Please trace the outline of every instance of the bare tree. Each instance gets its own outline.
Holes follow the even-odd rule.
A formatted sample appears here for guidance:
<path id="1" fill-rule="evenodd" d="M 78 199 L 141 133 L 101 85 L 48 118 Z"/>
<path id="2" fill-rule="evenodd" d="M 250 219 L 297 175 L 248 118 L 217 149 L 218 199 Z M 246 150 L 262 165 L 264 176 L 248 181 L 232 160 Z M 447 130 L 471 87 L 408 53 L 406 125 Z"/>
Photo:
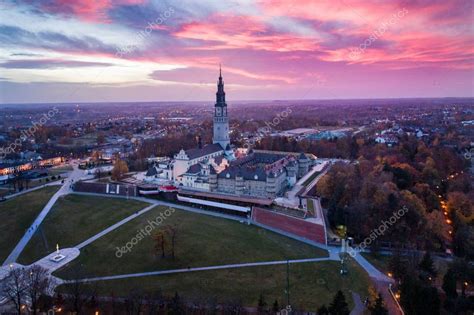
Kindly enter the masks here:
<path id="1" fill-rule="evenodd" d="M 133 289 L 132 289 L 129 294 L 126 300 L 125 301 L 125 305 L 127 310 L 127 314 L 132 315 L 139 315 L 142 313 L 142 309 L 145 302 L 145 298 L 143 293 L 141 290 Z"/>
<path id="2" fill-rule="evenodd" d="M 146 305 L 147 303 L 147 313 L 151 315 L 156 314 L 158 314 L 160 307 L 163 303 L 164 299 L 163 298 L 162 291 L 158 290 L 148 295 Z"/>
<path id="3" fill-rule="evenodd" d="M 85 277 L 81 267 L 76 267 L 73 272 L 73 279 L 65 287 L 65 293 L 67 297 L 67 301 L 69 305 L 69 308 L 77 314 L 81 314 L 87 301 L 89 296 L 93 296 L 95 295 L 94 291 L 87 282 L 81 281 L 81 279 Z"/>
<path id="4" fill-rule="evenodd" d="M 26 273 L 25 280 L 27 288 L 26 290 L 26 294 L 29 299 L 31 304 L 32 314 L 36 315 L 38 308 L 38 301 L 42 295 L 47 295 L 50 284 L 50 279 L 47 270 L 37 265 L 35 265 L 23 271 Z"/>
<path id="5" fill-rule="evenodd" d="M 12 303 L 15 307 L 17 314 L 22 314 L 22 308 L 26 299 L 25 295 L 26 295 L 27 288 L 24 268 L 12 268 L 8 274 L 7 277 L 2 280 L 1 287 L 2 295 Z"/>
<path id="6" fill-rule="evenodd" d="M 164 258 L 165 256 L 165 248 L 166 238 L 165 240 L 166 232 L 164 231 L 158 231 L 154 237 L 155 243 L 155 251 L 158 255 L 161 249 L 161 257 Z"/>
<path id="7" fill-rule="evenodd" d="M 178 231 L 176 223 L 175 225 L 168 225 L 167 228 L 167 232 L 169 233 L 171 240 L 171 248 L 172 258 L 175 259 L 175 247 L 177 235 Z"/>

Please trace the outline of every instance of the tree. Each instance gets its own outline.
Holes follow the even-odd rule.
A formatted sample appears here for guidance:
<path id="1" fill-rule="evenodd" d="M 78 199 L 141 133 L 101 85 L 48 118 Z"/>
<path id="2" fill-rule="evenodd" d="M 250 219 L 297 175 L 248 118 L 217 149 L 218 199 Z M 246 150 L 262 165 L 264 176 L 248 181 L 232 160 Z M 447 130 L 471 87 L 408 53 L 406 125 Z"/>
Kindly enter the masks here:
<path id="1" fill-rule="evenodd" d="M 176 292 L 170 303 L 170 310 L 169 314 L 178 315 L 185 314 L 184 310 L 184 306 L 177 292 Z"/>
<path id="2" fill-rule="evenodd" d="M 474 282 L 474 266 L 471 265 L 467 260 L 463 259 L 456 259 L 450 264 L 450 268 L 454 273 L 457 281 L 461 282 L 462 294 L 464 297 L 465 295 L 465 291 L 466 287 L 463 283 L 470 283 Z"/>
<path id="3" fill-rule="evenodd" d="M 164 231 L 159 231 L 155 234 L 154 238 L 155 244 L 155 251 L 158 255 L 161 250 L 161 257 L 164 258 L 165 256 L 165 250 L 166 238 L 165 240 L 166 232 Z"/>
<path id="4" fill-rule="evenodd" d="M 440 300 L 438 294 L 437 289 L 422 282 L 413 273 L 405 277 L 402 281 L 400 287 L 401 294 L 400 301 L 406 314 L 431 314 L 435 315 L 440 313 Z"/>
<path id="5" fill-rule="evenodd" d="M 388 311 L 385 307 L 383 299 L 381 295 L 379 293 L 378 296 L 375 301 L 374 305 L 370 307 L 371 314 L 374 315 L 388 315 Z"/>
<path id="6" fill-rule="evenodd" d="M 426 251 L 419 265 L 419 267 L 422 273 L 421 276 L 424 277 L 435 277 L 437 273 L 437 272 L 434 266 L 434 262 L 431 256 L 429 251 Z"/>
<path id="7" fill-rule="evenodd" d="M 71 282 L 65 287 L 64 294 L 68 297 L 67 301 L 69 310 L 70 309 L 78 314 L 82 312 L 89 296 L 95 296 L 95 289 L 87 283 L 80 280 L 84 277 L 84 273 L 82 267 L 78 266 L 73 269 L 73 273 Z"/>
<path id="8" fill-rule="evenodd" d="M 128 167 L 125 161 L 121 160 L 117 160 L 114 165 L 113 169 L 112 170 L 112 179 L 117 181 L 121 179 L 122 179 L 124 174 L 128 173 Z"/>
<path id="9" fill-rule="evenodd" d="M 272 312 L 276 313 L 280 311 L 280 307 L 278 301 L 279 300 L 275 300 L 272 307 Z"/>
<path id="10" fill-rule="evenodd" d="M 455 272 L 450 268 L 449 268 L 443 278 L 442 288 L 448 298 L 456 298 L 458 295 L 456 289 L 456 282 L 457 284 L 456 276 Z"/>
<path id="11" fill-rule="evenodd" d="M 391 257 L 389 261 L 389 267 L 395 279 L 400 280 L 406 275 L 407 271 L 407 269 L 406 262 L 402 260 L 400 253 L 400 252 L 396 251 Z"/>
<path id="12" fill-rule="evenodd" d="M 328 309 L 329 310 L 329 314 L 334 315 L 346 315 L 350 314 L 349 308 L 344 295 L 342 291 L 340 290 L 339 290 L 334 297 L 334 298 Z"/>
<path id="13" fill-rule="evenodd" d="M 23 305 L 26 299 L 25 296 L 27 290 L 26 279 L 26 274 L 23 268 L 14 268 L 10 270 L 7 276 L 2 282 L 2 295 L 6 297 L 15 307 L 17 314 L 21 314 Z"/>
<path id="14" fill-rule="evenodd" d="M 260 294 L 258 301 L 258 303 L 257 310 L 258 314 L 266 314 L 267 312 L 267 304 L 266 302 L 263 294 Z"/>
<path id="15" fill-rule="evenodd" d="M 171 240 L 171 250 L 172 258 L 175 259 L 175 247 L 177 235 L 178 229 L 177 230 L 177 225 L 169 225 L 167 228 L 167 232 L 169 233 Z"/>
<path id="16" fill-rule="evenodd" d="M 125 301 L 125 306 L 129 315 L 141 314 L 145 299 L 142 291 L 138 289 L 132 289 L 129 293 L 129 294 Z"/>
<path id="17" fill-rule="evenodd" d="M 322 306 L 318 308 L 317 313 L 317 315 L 328 315 L 330 314 L 328 308 L 323 304 Z"/>
<path id="18" fill-rule="evenodd" d="M 47 293 L 48 287 L 49 289 L 50 282 L 47 270 L 38 265 L 34 265 L 24 271 L 28 274 L 25 277 L 25 279 L 27 288 L 26 293 L 29 299 L 31 304 L 32 314 L 36 315 L 38 310 L 38 302 L 41 296 Z"/>

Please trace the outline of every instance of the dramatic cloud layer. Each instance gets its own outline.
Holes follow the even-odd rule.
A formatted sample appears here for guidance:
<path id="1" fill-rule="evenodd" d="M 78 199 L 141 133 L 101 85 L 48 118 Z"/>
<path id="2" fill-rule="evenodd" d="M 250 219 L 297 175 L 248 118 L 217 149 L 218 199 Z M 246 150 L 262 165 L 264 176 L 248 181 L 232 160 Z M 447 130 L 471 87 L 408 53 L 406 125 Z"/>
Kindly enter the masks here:
<path id="1" fill-rule="evenodd" d="M 191 95 L 190 99 L 212 99 L 218 66 L 222 62 L 230 99 L 356 98 L 449 96 L 474 96 L 474 34 L 472 18 L 473 2 L 469 1 L 347 0 L 326 1 L 290 0 L 193 1 L 109 0 L 80 0 L 8 1 L 0 3 L 0 72 L 0 102 L 71 101 L 148 100 L 181 99 L 183 95 Z M 72 96 L 50 92 L 65 85 L 81 88 Z"/>

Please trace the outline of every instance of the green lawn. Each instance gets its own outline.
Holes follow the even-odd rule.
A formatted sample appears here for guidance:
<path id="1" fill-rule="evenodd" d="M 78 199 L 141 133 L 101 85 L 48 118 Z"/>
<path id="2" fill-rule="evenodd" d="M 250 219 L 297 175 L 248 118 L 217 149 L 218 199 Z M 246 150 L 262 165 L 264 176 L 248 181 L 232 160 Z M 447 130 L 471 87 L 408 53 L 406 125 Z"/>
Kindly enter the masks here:
<path id="1" fill-rule="evenodd" d="M 234 221 L 177 210 L 164 220 L 162 225 L 154 230 L 150 236 L 146 236 L 135 244 L 130 252 L 119 258 L 116 257 L 117 248 L 125 246 L 142 229 L 146 228 L 148 220 L 155 220 L 166 208 L 159 207 L 152 210 L 148 213 L 131 221 L 81 250 L 81 255 L 64 269 L 58 271 L 58 276 L 68 278 L 81 264 L 85 276 L 98 276 L 181 268 L 206 266 L 250 262 L 319 257 L 327 257 L 327 252 L 254 226 L 250 226 Z M 153 235 L 165 225 L 176 225 L 178 230 L 175 249 L 176 253 L 175 261 L 171 257 L 161 258 L 160 254 L 156 253 Z M 166 254 L 170 254 L 170 246 L 168 245 Z"/>
<path id="2" fill-rule="evenodd" d="M 55 187 L 49 186 L 14 198 L 0 203 L 0 264 L 4 261 L 28 228 L 50 199 L 59 188 L 60 187 Z"/>
<path id="3" fill-rule="evenodd" d="M 45 256 L 54 250 L 57 243 L 63 248 L 77 245 L 81 242 L 103 230 L 113 224 L 141 209 L 145 208 L 148 204 L 140 201 L 91 196 L 75 195 L 67 195 L 59 199 L 41 225 L 42 234 L 39 232 L 34 235 L 19 258 L 19 263 L 29 264 Z M 46 248 L 44 240 L 45 238 L 48 248 Z"/>
<path id="4" fill-rule="evenodd" d="M 152 293 L 160 290 L 167 296 L 172 296 L 176 292 L 186 299 L 204 302 L 212 297 L 219 303 L 224 303 L 231 300 L 241 300 L 244 306 L 251 306 L 256 307 L 259 296 L 263 294 L 268 305 L 272 305 L 274 301 L 278 300 L 279 305 L 286 305 L 286 265 L 277 265 L 275 266 L 264 266 L 208 271 L 203 271 L 180 274 L 102 281 L 96 283 L 100 295 L 107 295 L 126 296 L 132 290 L 136 288 L 146 293 Z M 343 276 L 339 274 L 340 263 L 335 261 L 327 261 L 323 262 L 295 264 L 290 264 L 290 303 L 293 307 L 314 312 L 323 304 L 329 304 L 337 290 L 341 289 L 344 293 L 351 309 L 353 305 L 350 290 L 357 292 L 363 298 L 367 296 L 370 280 L 366 272 L 351 260 L 348 265 L 348 274 Z M 66 290 L 62 286 L 61 291 Z"/>

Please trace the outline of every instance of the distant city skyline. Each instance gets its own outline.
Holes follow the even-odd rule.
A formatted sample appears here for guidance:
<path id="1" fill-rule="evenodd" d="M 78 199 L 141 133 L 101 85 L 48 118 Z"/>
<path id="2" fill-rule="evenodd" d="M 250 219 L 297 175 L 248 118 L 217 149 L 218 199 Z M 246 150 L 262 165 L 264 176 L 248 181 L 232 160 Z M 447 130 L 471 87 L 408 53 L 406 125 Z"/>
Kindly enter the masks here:
<path id="1" fill-rule="evenodd" d="M 392 1 L 382 4 L 378 1 L 234 1 L 222 3 L 215 1 L 182 1 L 178 4 L 172 1 L 122 0 L 75 1 L 49 0 L 38 2 L 6 0 L 0 4 L 0 103 L 110 102 L 157 101 L 212 101 L 220 62 L 224 75 L 228 102 L 243 100 L 348 99 L 431 97 L 474 97 L 474 31 L 471 13 L 473 9 L 472 1 Z"/>

